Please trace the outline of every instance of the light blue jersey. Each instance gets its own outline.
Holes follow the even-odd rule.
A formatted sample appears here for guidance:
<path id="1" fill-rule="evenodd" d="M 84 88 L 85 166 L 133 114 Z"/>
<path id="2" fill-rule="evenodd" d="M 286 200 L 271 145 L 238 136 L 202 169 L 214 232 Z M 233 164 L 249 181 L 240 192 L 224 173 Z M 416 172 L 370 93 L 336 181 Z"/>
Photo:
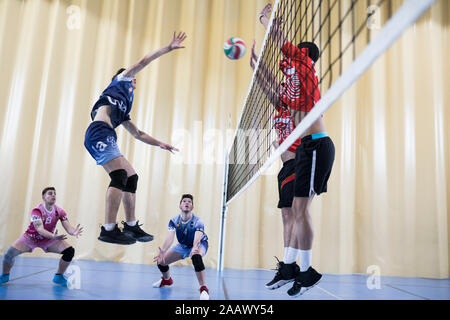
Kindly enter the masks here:
<path id="1" fill-rule="evenodd" d="M 200 230 L 203 234 L 201 242 L 209 240 L 204 231 L 204 223 L 200 219 L 200 218 L 192 214 L 192 218 L 186 222 L 183 222 L 181 218 L 182 217 L 181 212 L 179 215 L 171 219 L 168 226 L 169 230 L 173 230 L 176 231 L 177 240 L 181 244 L 187 247 L 192 248 L 194 240 L 195 232 Z"/>

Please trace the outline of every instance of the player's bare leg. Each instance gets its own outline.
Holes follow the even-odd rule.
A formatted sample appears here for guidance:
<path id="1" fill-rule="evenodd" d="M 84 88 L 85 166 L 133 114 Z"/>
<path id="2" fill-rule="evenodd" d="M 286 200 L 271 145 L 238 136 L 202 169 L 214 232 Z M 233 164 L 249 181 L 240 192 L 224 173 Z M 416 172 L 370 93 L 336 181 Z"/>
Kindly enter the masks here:
<path id="1" fill-rule="evenodd" d="M 52 245 L 47 248 L 47 251 L 50 252 L 54 253 L 63 254 L 64 251 L 70 248 L 71 248 L 70 244 L 63 240 L 59 241 Z M 58 269 L 56 273 L 57 274 L 64 274 L 68 267 L 71 263 L 73 256 L 71 252 L 66 259 L 65 261 L 63 257 L 59 260 L 59 262 Z"/>
<path id="2" fill-rule="evenodd" d="M 313 241 L 313 228 L 312 221 L 309 210 L 312 201 L 314 196 L 308 197 L 294 197 L 292 208 L 293 209 L 294 217 L 293 233 L 297 236 L 298 239 L 291 239 L 290 246 L 299 248 L 301 250 L 311 250 Z"/>
<path id="3" fill-rule="evenodd" d="M 173 281 L 170 274 L 169 265 L 179 260 L 183 259 L 183 255 L 171 249 L 170 249 L 165 253 L 164 258 L 164 263 L 158 266 L 162 274 L 162 278 L 153 284 L 153 287 L 162 287 L 169 286 L 173 284 Z"/>
<path id="4" fill-rule="evenodd" d="M 2 273 L 0 276 L 0 284 L 5 283 L 9 281 L 9 277 L 10 271 L 14 265 L 14 261 L 15 257 L 23 253 L 30 252 L 32 251 L 31 248 L 18 239 L 7 249 L 3 257 L 2 268 Z"/>
<path id="5" fill-rule="evenodd" d="M 293 212 L 291 208 L 282 208 L 281 210 L 283 226 L 283 232 L 284 248 L 289 247 L 292 234 L 293 230 L 294 220 Z"/>
<path id="6" fill-rule="evenodd" d="M 294 197 L 293 206 L 292 206 L 295 218 L 294 231 L 297 237 L 296 240 L 300 249 L 300 270 L 292 288 L 288 290 L 288 294 L 294 297 L 301 294 L 318 283 L 323 276 L 311 267 L 313 237 L 314 235 L 312 221 L 309 210 L 314 195 L 308 197 Z M 290 243 L 293 244 L 293 238 Z"/>
<path id="7" fill-rule="evenodd" d="M 205 253 L 204 249 L 200 247 L 201 248 L 196 248 L 192 250 L 190 255 L 194 266 L 196 276 L 200 287 L 199 292 L 200 290 L 200 300 L 209 300 L 209 291 L 206 285 L 206 273 L 202 258 L 203 256 L 204 258 Z"/>
<path id="8" fill-rule="evenodd" d="M 106 197 L 106 201 L 105 224 L 109 224 L 116 223 L 117 215 L 120 205 L 123 191 L 115 187 L 110 186 L 107 190 Z M 103 167 L 108 174 L 117 170 L 124 169 L 123 157 L 118 157 L 114 159 L 103 165 Z"/>
<path id="9" fill-rule="evenodd" d="M 106 194 L 105 217 L 105 224 L 102 226 L 100 235 L 98 239 L 105 242 L 126 245 L 132 244 L 136 242 L 135 239 L 123 233 L 119 228 L 117 224 L 117 216 L 123 194 L 123 189 L 125 188 L 127 180 L 127 173 L 124 168 L 126 164 L 124 156 L 120 156 L 111 160 L 102 166 L 111 178 L 111 182 L 107 190 Z"/>

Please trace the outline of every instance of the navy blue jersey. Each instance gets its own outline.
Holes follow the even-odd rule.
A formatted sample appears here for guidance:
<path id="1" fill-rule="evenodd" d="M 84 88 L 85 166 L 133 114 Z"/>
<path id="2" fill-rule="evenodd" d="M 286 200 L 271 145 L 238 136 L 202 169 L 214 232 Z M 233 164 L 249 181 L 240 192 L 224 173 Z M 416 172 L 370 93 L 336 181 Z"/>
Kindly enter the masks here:
<path id="1" fill-rule="evenodd" d="M 114 129 L 122 123 L 122 122 L 130 120 L 129 114 L 131 110 L 134 96 L 134 90 L 131 83 L 133 78 L 125 78 L 121 74 L 116 76 L 106 89 L 102 93 L 98 100 L 95 104 L 91 112 L 91 118 L 94 119 L 97 112 L 98 108 L 104 105 L 111 105 L 111 110 L 110 119 Z"/>
<path id="2" fill-rule="evenodd" d="M 188 247 L 192 247 L 193 245 L 195 233 L 197 231 L 201 231 L 203 234 L 201 241 L 207 241 L 208 239 L 204 231 L 204 225 L 202 221 L 198 217 L 193 214 L 191 219 L 184 223 L 181 218 L 182 216 L 180 213 L 179 215 L 171 219 L 168 224 L 169 230 L 175 230 L 178 242 Z"/>

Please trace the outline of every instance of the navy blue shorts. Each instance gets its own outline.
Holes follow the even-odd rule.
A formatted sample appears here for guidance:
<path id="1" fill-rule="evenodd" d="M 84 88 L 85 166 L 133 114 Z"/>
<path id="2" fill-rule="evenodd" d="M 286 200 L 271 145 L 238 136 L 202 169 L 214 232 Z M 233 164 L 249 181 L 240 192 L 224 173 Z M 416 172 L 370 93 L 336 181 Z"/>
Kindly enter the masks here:
<path id="1" fill-rule="evenodd" d="M 110 126 L 106 123 L 102 121 L 93 121 L 89 126 L 86 131 L 85 136 L 84 145 L 93 158 L 97 161 L 97 165 L 103 165 L 115 158 L 122 156 L 118 147 L 116 143 L 117 137 L 115 130 Z"/>

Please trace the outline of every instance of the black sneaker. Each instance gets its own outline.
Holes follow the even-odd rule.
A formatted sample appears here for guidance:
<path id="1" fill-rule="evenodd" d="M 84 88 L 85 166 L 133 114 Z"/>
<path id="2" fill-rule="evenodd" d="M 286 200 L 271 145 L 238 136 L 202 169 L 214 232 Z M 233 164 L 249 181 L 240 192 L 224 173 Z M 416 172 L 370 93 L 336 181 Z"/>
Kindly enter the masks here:
<path id="1" fill-rule="evenodd" d="M 128 245 L 136 243 L 136 240 L 130 237 L 123 233 L 122 232 L 116 224 L 113 230 L 109 231 L 107 231 L 102 225 L 100 235 L 98 238 L 98 240 L 109 243 L 119 244 L 124 245 Z"/>
<path id="2" fill-rule="evenodd" d="M 301 295 L 305 292 L 313 287 L 318 284 L 318 283 L 323 276 L 311 267 L 309 267 L 307 271 L 303 272 L 299 272 L 297 276 L 291 289 L 290 288 L 287 292 L 289 296 L 294 297 Z"/>
<path id="3" fill-rule="evenodd" d="M 153 240 L 154 239 L 153 235 L 148 234 L 140 228 L 139 221 L 136 222 L 135 226 L 129 226 L 126 222 L 122 221 L 123 226 L 124 225 L 123 229 L 123 233 L 132 238 L 140 242 L 149 242 Z"/>
<path id="4" fill-rule="evenodd" d="M 294 280 L 297 275 L 299 271 L 299 267 L 295 262 L 290 264 L 286 264 L 282 261 L 280 262 L 276 256 L 277 262 L 278 260 L 277 267 L 277 271 L 275 277 L 269 282 L 264 286 L 268 289 L 272 290 L 276 289 L 290 282 L 294 281 Z"/>

